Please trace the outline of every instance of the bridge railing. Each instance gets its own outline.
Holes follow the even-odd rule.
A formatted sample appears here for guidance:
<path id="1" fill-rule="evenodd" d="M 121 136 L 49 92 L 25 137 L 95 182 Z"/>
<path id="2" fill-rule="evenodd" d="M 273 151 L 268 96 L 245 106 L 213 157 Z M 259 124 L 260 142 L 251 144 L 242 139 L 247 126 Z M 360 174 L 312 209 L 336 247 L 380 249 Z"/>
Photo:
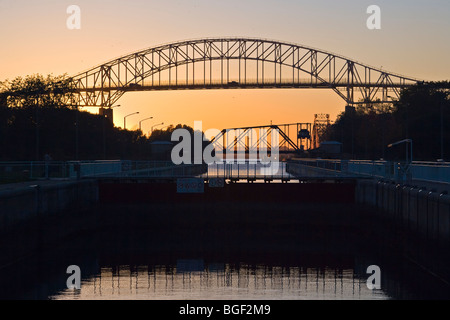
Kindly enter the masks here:
<path id="1" fill-rule="evenodd" d="M 221 178 L 229 180 L 289 180 L 295 177 L 288 173 L 286 166 L 287 166 L 286 162 L 281 162 L 265 164 L 255 161 L 243 161 L 241 162 L 237 162 L 229 163 L 231 162 L 216 163 L 208 165 L 208 171 L 204 174 L 202 176 L 207 179 L 212 178 Z"/>
<path id="2" fill-rule="evenodd" d="M 164 89 L 171 88 L 191 88 L 214 87 L 225 87 L 230 88 L 243 86 L 248 87 L 277 87 L 281 86 L 292 87 L 322 87 L 327 88 L 331 86 L 345 89 L 347 86 L 353 84 L 346 79 L 332 82 L 323 82 L 309 78 L 291 79 L 287 78 L 283 79 L 268 78 L 260 79 L 254 79 L 233 79 L 223 80 L 219 79 L 187 80 L 183 79 L 173 80 L 161 80 L 157 79 L 141 81 L 136 83 L 126 84 L 125 83 L 111 86 L 79 88 L 78 91 L 82 92 L 86 91 L 113 90 L 135 91 Z M 368 82 L 361 84 L 366 87 L 377 87 L 381 85 L 376 82 Z M 392 91 L 394 86 L 393 87 L 385 86 L 387 91 Z"/>
<path id="3" fill-rule="evenodd" d="M 344 178 L 361 177 L 390 180 L 402 182 L 402 163 L 389 161 L 343 160 L 315 159 L 295 159 L 288 162 L 281 162 L 264 165 L 259 162 L 227 162 L 208 165 L 204 164 L 196 165 L 175 165 L 169 161 L 130 161 L 124 160 L 102 161 L 34 161 L 12 162 L 0 162 L 0 183 L 8 183 L 44 179 L 70 179 L 111 177 L 112 178 L 141 178 L 164 177 L 168 178 L 185 177 L 202 177 L 206 179 L 213 178 L 259 180 L 288 180 L 300 177 L 313 178 Z M 440 183 L 450 184 L 450 162 L 413 162 L 410 167 L 410 179 L 417 182 Z"/>
<path id="4" fill-rule="evenodd" d="M 140 161 L 118 160 L 105 161 L 103 160 L 95 160 L 91 161 L 49 161 L 0 162 L 0 183 L 7 183 L 47 179 L 63 179 L 68 180 L 72 179 L 93 178 L 176 178 L 185 177 L 220 178 L 234 180 L 246 179 L 249 180 L 261 180 L 288 179 L 292 176 L 286 172 L 286 164 L 282 162 L 273 164 L 264 165 L 259 162 L 251 162 L 247 161 L 242 163 L 234 162 L 229 162 L 217 163 L 209 165 L 205 164 L 188 164 L 176 165 L 170 161 Z"/>
<path id="5" fill-rule="evenodd" d="M 57 161 L 15 161 L 13 162 L 0 162 L 0 183 L 9 183 L 40 179 L 63 179 L 69 177 L 69 170 L 68 163 Z"/>
<path id="6" fill-rule="evenodd" d="M 399 169 L 395 162 L 381 161 L 354 160 L 349 161 L 343 161 L 346 165 L 346 171 L 357 174 L 370 176 L 375 178 L 388 179 L 394 179 L 399 173 Z"/>
<path id="7" fill-rule="evenodd" d="M 262 164 L 259 162 L 251 162 L 247 161 L 239 162 L 222 162 L 211 164 L 189 164 L 175 165 L 171 162 L 159 161 L 122 161 L 122 165 L 121 170 L 109 172 L 99 172 L 88 175 L 82 175 L 82 177 L 113 178 L 167 178 L 198 177 L 206 179 L 217 178 L 221 178 L 227 180 L 286 180 L 293 177 L 286 170 L 286 163 L 281 162 L 273 164 Z"/>
<path id="8" fill-rule="evenodd" d="M 199 175 L 205 172 L 206 170 L 204 165 L 176 165 L 170 161 L 141 161 L 119 160 L 118 161 L 106 162 L 94 162 L 81 164 L 80 169 L 79 178 L 157 178 L 190 177 Z"/>
<path id="9" fill-rule="evenodd" d="M 122 171 L 122 161 L 118 160 L 109 161 L 101 160 L 94 160 L 92 161 L 20 161 L 0 162 L 0 183 L 7 183 L 27 181 L 31 180 L 50 179 L 72 179 L 103 175 L 108 174 L 114 174 Z"/>
<path id="10" fill-rule="evenodd" d="M 346 163 L 344 163 L 339 160 L 306 159 L 305 159 L 295 159 L 287 163 L 287 172 L 297 177 L 306 178 L 315 178 L 320 179 L 333 178 L 348 178 L 357 177 L 358 175 L 351 173 L 346 170 Z"/>
<path id="11" fill-rule="evenodd" d="M 169 161 L 119 161 L 117 166 L 115 162 L 109 163 L 95 162 L 83 164 L 80 169 L 80 177 L 85 178 L 167 178 L 198 177 L 206 179 L 215 178 L 220 178 L 228 180 L 287 180 L 294 177 L 286 171 L 286 162 L 278 162 L 270 164 L 263 164 L 259 162 L 251 161 L 234 162 L 228 161 L 211 164 L 188 164 L 176 165 Z"/>
<path id="12" fill-rule="evenodd" d="M 450 162 L 413 162 L 411 169 L 412 175 L 414 179 L 419 180 L 432 182 L 435 181 L 446 183 L 450 183 Z"/>
<path id="13" fill-rule="evenodd" d="M 348 176 L 353 175 L 361 177 L 369 177 L 379 179 L 394 180 L 392 181 L 403 182 L 403 168 L 405 164 L 401 162 L 392 161 L 352 160 L 314 159 L 295 159 L 290 164 L 291 168 L 295 164 L 306 168 L 310 171 L 312 170 L 321 171 L 330 175 L 341 176 Z M 415 161 L 410 166 L 410 180 L 419 182 L 450 183 L 450 162 L 423 162 Z"/>
<path id="14" fill-rule="evenodd" d="M 11 162 L 0 162 L 0 183 L 10 183 L 37 180 L 54 179 L 61 179 L 66 180 L 88 178 L 137 178 L 141 177 L 145 178 L 158 177 L 187 177 L 198 176 L 203 174 L 208 171 L 204 165 L 175 165 L 170 161 L 151 161 L 107 160 L 94 160 L 90 161 L 33 161 Z"/>

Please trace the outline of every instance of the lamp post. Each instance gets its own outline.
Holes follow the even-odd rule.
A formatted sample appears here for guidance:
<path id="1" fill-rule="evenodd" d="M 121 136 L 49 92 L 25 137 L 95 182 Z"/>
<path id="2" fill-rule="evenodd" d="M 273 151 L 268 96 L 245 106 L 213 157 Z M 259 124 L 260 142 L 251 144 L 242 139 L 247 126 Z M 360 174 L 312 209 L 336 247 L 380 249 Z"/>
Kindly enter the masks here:
<path id="1" fill-rule="evenodd" d="M 412 163 L 413 159 L 413 143 L 412 139 L 405 139 L 388 145 L 388 148 L 392 148 L 394 146 L 404 143 L 408 144 L 409 142 L 410 147 L 410 151 L 408 156 L 408 145 L 406 145 L 406 163 Z"/>
<path id="2" fill-rule="evenodd" d="M 39 117 L 40 99 L 40 95 L 38 95 L 36 106 L 36 146 L 36 161 L 39 161 L 40 159 L 40 141 L 39 122 Z"/>
<path id="3" fill-rule="evenodd" d="M 443 111 L 443 107 L 445 99 L 445 95 L 443 95 L 443 97 L 440 101 L 440 158 L 443 162 L 444 160 L 444 128 Z"/>
<path id="4" fill-rule="evenodd" d="M 79 107 L 77 103 L 76 105 L 72 105 L 72 107 L 75 106 L 76 111 L 75 128 L 75 160 L 78 160 L 79 156 Z"/>
<path id="5" fill-rule="evenodd" d="M 133 115 L 138 114 L 139 114 L 139 112 L 136 112 L 129 114 L 124 117 L 124 128 L 126 131 L 126 118 Z"/>
<path id="6" fill-rule="evenodd" d="M 410 171 L 413 160 L 413 143 L 412 139 L 405 139 L 400 141 L 399 141 L 388 145 L 388 148 L 391 148 L 397 145 L 405 143 L 404 144 L 406 145 L 405 160 L 405 165 L 401 168 L 403 172 L 406 181 L 409 182 L 411 178 L 410 177 Z M 409 153 L 408 152 L 408 143 L 410 148 Z"/>
<path id="7" fill-rule="evenodd" d="M 143 118 L 140 122 L 139 120 L 139 130 L 142 131 L 142 125 L 141 127 L 142 122 L 146 121 L 147 120 L 153 119 L 153 117 L 149 117 L 144 119 Z"/>
<path id="8" fill-rule="evenodd" d="M 151 132 L 153 132 L 154 128 L 158 126 L 164 125 L 164 121 L 163 123 L 157 124 L 151 127 Z"/>

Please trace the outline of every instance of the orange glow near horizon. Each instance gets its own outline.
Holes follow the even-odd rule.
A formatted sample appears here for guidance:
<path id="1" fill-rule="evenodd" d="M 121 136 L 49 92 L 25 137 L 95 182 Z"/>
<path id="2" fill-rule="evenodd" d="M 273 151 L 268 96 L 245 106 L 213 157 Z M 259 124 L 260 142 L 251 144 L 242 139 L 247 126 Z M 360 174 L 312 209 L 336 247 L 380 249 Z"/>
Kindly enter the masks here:
<path id="1" fill-rule="evenodd" d="M 194 127 L 194 121 L 203 121 L 203 131 L 210 129 L 220 129 L 238 127 L 267 125 L 271 123 L 276 124 L 299 123 L 313 123 L 315 113 L 329 113 L 334 120 L 340 112 L 344 111 L 345 103 L 333 90 L 322 89 L 232 89 L 220 90 L 164 91 L 142 92 L 128 92 L 116 103 L 122 106 L 114 109 L 114 122 L 116 126 L 123 127 L 123 116 L 133 112 L 141 112 L 137 115 L 127 118 L 127 129 L 137 129 L 139 121 L 148 117 L 154 118 L 141 124 L 145 135 L 153 125 L 164 122 L 164 126 L 171 125 L 184 124 Z"/>
<path id="2" fill-rule="evenodd" d="M 0 55 L 0 81 L 33 74 L 75 75 L 82 71 L 128 53 L 163 44 L 193 38 L 234 36 L 271 39 L 300 44 L 325 50 L 392 72 L 425 80 L 445 80 L 449 78 L 450 70 L 448 31 L 450 27 L 450 4 L 447 0 L 425 1 L 377 1 L 382 11 L 382 28 L 373 32 L 366 27 L 368 2 L 358 0 L 307 2 L 298 1 L 240 0 L 219 1 L 199 0 L 194 2 L 169 0 L 157 2 L 143 0 L 119 1 L 77 0 L 77 4 L 81 9 L 81 30 L 69 30 L 66 25 L 67 7 L 73 3 L 67 0 L 56 1 L 52 0 L 26 1 L 2 0 L 0 4 L 0 25 L 2 44 Z M 329 113 L 333 121 L 344 109 L 345 103 L 333 90 L 319 89 L 231 89 L 219 90 L 128 92 L 116 103 L 123 107 L 114 110 L 115 125 L 123 127 L 123 116 L 138 111 L 139 115 L 127 118 L 127 128 L 136 129 L 140 120 L 151 116 L 155 119 L 143 123 L 143 132 L 147 134 L 152 125 L 163 122 L 167 125 L 180 123 L 193 126 L 194 121 L 203 121 L 203 130 L 247 126 L 301 122 L 312 122 L 316 113 Z M 99 112 L 94 108 L 85 108 L 90 112 Z"/>

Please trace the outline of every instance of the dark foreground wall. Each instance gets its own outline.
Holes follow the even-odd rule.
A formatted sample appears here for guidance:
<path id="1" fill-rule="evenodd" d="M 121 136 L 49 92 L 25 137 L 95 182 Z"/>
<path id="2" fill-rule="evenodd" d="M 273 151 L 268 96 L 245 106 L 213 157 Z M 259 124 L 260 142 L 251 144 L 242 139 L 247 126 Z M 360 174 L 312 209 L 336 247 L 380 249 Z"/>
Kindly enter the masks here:
<path id="1" fill-rule="evenodd" d="M 96 180 L 66 181 L 51 181 L 47 180 L 6 186 L 0 192 L 0 270 L 4 271 L 3 267 L 8 266 L 15 261 L 19 261 L 35 253 L 40 254 L 44 247 L 55 247 L 66 238 L 70 237 L 95 227 L 95 212 L 92 208 L 98 203 L 98 186 Z"/>
<path id="2" fill-rule="evenodd" d="M 196 194 L 183 194 L 177 193 L 177 184 L 169 181 L 160 183 L 156 182 L 138 183 L 104 182 L 99 182 L 99 199 L 101 203 L 155 202 L 166 202 L 170 203 L 179 202 L 198 202 L 205 201 L 209 202 L 224 201 L 238 202 L 241 201 L 251 201 L 263 203 L 267 202 L 282 203 L 292 202 L 303 203 L 354 203 L 355 199 L 355 183 L 237 183 L 226 184 L 223 188 L 213 188 L 205 184 L 204 193 Z"/>
<path id="3" fill-rule="evenodd" d="M 450 197 L 445 194 L 429 191 L 424 188 L 420 188 L 367 180 L 359 182 L 356 191 L 356 202 L 375 209 L 366 211 L 370 213 L 368 218 L 372 223 L 374 228 L 380 231 L 373 234 L 373 238 L 380 243 L 384 242 L 387 246 L 396 250 L 420 269 L 427 272 L 436 280 L 447 285 L 447 291 L 450 283 Z"/>
<path id="4" fill-rule="evenodd" d="M 38 218 L 43 218 L 59 214 L 68 211 L 74 211 L 89 207 L 98 202 L 98 186 L 96 180 L 82 180 L 78 181 L 52 182 L 31 184 L 23 187 L 0 191 L 0 232 L 5 232 L 18 225 L 32 221 Z"/>
<path id="5" fill-rule="evenodd" d="M 369 205 L 378 209 L 378 213 L 379 217 L 386 219 L 401 227 L 403 232 L 415 234 L 428 241 L 440 246 L 450 246 L 450 196 L 414 187 L 398 185 L 392 183 L 361 180 L 358 184 L 356 191 L 356 201 L 359 203 Z"/>

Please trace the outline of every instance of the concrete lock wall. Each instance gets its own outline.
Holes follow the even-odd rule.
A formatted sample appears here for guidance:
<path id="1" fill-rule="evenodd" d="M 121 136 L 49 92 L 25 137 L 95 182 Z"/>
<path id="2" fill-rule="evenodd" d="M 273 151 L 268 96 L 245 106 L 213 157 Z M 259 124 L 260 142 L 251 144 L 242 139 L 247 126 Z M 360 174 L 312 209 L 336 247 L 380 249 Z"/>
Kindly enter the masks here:
<path id="1" fill-rule="evenodd" d="M 377 208 L 377 214 L 399 224 L 403 229 L 418 235 L 422 238 L 435 242 L 445 246 L 450 246 L 450 195 L 429 191 L 423 188 L 404 186 L 386 182 L 379 182 L 371 180 L 360 180 L 357 185 L 356 192 L 356 202 Z"/>
<path id="2" fill-rule="evenodd" d="M 45 185 L 32 185 L 28 187 L 0 192 L 0 232 L 9 230 L 10 228 L 26 221 L 32 220 L 34 218 L 55 215 L 65 211 L 80 209 L 87 207 L 98 202 L 98 189 L 97 182 L 93 180 L 84 180 L 80 181 L 64 182 Z"/>

